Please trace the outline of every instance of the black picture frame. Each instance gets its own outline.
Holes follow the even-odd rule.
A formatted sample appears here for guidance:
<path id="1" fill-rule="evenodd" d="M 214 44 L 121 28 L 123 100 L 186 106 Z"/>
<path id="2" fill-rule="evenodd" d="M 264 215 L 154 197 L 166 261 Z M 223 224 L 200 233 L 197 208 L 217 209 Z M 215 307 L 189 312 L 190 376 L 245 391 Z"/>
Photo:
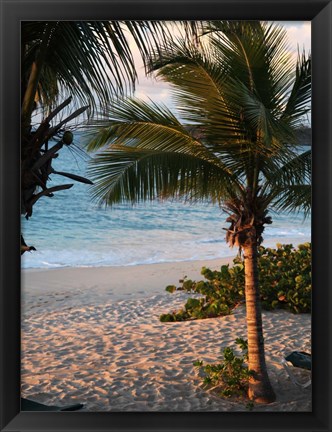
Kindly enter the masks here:
<path id="1" fill-rule="evenodd" d="M 332 5 L 330 0 L 225 0 L 159 0 L 83 1 L 1 0 L 1 165 L 1 247 L 0 251 L 1 303 L 1 355 L 0 374 L 1 395 L 0 406 L 1 414 L 0 431 L 150 431 L 278 431 L 332 431 L 330 410 L 331 394 L 331 302 L 331 179 L 331 150 L 332 58 L 331 54 L 332 38 Z M 20 185 L 20 149 L 19 142 L 20 96 L 20 21 L 25 20 L 144 19 L 192 19 L 310 20 L 312 24 L 313 84 L 312 101 L 313 181 L 312 237 L 313 253 L 313 306 L 312 310 L 313 352 L 313 408 L 311 413 L 242 412 L 238 413 L 179 413 L 134 413 L 80 412 L 20 412 Z"/>

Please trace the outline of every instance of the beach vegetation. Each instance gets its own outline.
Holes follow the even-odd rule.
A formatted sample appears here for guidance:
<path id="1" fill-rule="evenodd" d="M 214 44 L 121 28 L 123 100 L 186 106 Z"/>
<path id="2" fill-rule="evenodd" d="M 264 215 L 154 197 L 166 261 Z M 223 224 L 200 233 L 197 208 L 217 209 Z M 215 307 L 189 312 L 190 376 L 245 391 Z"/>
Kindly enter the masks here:
<path id="1" fill-rule="evenodd" d="M 311 281 L 311 243 L 304 243 L 295 248 L 290 244 L 278 244 L 276 248 L 267 248 L 260 246 L 258 250 L 258 268 L 260 288 L 260 299 L 263 310 L 285 309 L 293 313 L 310 313 L 311 307 L 312 286 Z M 160 322 L 171 322 L 223 316 L 231 314 L 233 309 L 245 302 L 245 275 L 243 261 L 239 256 L 233 260 L 233 266 L 223 265 L 219 271 L 213 271 L 203 266 L 201 273 L 206 280 L 196 281 L 182 279 L 178 287 L 172 285 L 172 290 L 166 289 L 170 293 L 181 291 L 201 296 L 199 299 L 190 298 L 182 309 L 174 312 L 160 315 Z"/>
<path id="2" fill-rule="evenodd" d="M 235 342 L 242 352 L 238 356 L 230 346 L 222 349 L 220 362 L 212 364 L 206 363 L 201 360 L 196 360 L 193 364 L 197 369 L 202 377 L 203 385 L 205 389 L 218 395 L 224 398 L 228 398 L 247 399 L 248 395 L 249 381 L 254 372 L 249 369 L 247 364 L 248 360 L 248 341 L 238 337 Z"/>
<path id="3" fill-rule="evenodd" d="M 287 49 L 286 30 L 280 25 L 256 21 L 208 21 L 198 44 L 182 38 L 170 40 L 151 55 L 149 70 L 162 80 L 171 84 L 178 115 L 170 111 L 166 106 L 133 98 L 121 98 L 105 113 L 105 117 L 91 133 L 89 149 L 97 153 L 92 159 L 89 172 L 95 183 L 92 187 L 92 197 L 107 205 L 128 201 L 134 204 L 141 201 L 175 199 L 194 203 L 199 201 L 215 203 L 228 215 L 225 240 L 230 246 L 238 249 L 243 259 L 245 281 L 244 285 L 247 316 L 249 370 L 255 371 L 249 381 L 248 398 L 261 403 L 270 403 L 276 399 L 267 373 L 261 310 L 261 297 L 258 274 L 258 249 L 262 242 L 265 226 L 272 223 L 271 210 L 295 211 L 302 209 L 308 216 L 311 203 L 311 151 L 299 151 L 296 131 L 310 109 L 311 87 L 311 56 L 301 53 L 295 62 Z"/>

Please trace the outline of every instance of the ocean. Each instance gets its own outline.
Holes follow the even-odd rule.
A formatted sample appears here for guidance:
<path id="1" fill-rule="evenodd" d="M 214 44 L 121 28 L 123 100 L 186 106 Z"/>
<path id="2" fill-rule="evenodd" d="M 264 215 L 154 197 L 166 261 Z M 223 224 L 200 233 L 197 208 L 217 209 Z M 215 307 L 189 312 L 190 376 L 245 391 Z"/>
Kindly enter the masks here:
<path id="1" fill-rule="evenodd" d="M 28 221 L 22 216 L 21 229 L 27 245 L 34 245 L 37 251 L 23 254 L 22 259 L 22 268 L 92 267 L 97 266 L 123 266 L 167 262 L 213 259 L 236 255 L 237 250 L 229 247 L 225 241 L 226 215 L 217 206 L 210 204 L 194 204 L 170 201 L 155 201 L 143 203 L 133 206 L 129 204 L 122 204 L 111 207 L 100 207 L 90 199 L 89 186 L 57 175 L 52 175 L 49 187 L 66 183 L 75 183 L 70 190 L 56 192 L 52 198 L 43 197 L 35 204 L 32 217 Z M 311 239 L 311 223 L 310 218 L 305 219 L 302 213 L 291 214 L 270 212 L 274 223 L 265 228 L 263 246 L 275 247 L 276 243 L 291 243 L 295 246 Z M 53 163 L 54 169 L 84 176 L 89 157 L 84 157 L 77 134 L 73 146 L 63 148 Z"/>

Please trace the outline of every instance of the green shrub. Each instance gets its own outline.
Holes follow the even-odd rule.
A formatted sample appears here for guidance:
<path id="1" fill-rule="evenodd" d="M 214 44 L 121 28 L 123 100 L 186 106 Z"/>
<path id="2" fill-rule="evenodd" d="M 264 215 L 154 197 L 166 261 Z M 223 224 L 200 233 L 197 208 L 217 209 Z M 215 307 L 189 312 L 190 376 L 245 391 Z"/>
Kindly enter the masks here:
<path id="1" fill-rule="evenodd" d="M 220 363 L 214 364 L 206 364 L 202 361 L 198 360 L 193 363 L 195 367 L 204 373 L 203 384 L 207 387 L 211 389 L 211 387 L 221 396 L 226 398 L 233 397 L 247 397 L 249 383 L 249 379 L 252 373 L 246 365 L 248 358 L 248 350 L 247 341 L 240 338 L 236 339 L 236 344 L 242 349 L 242 356 L 236 356 L 232 348 L 228 347 L 223 349 Z"/>
<path id="2" fill-rule="evenodd" d="M 295 250 L 292 245 L 285 245 L 277 244 L 277 249 L 266 248 L 260 247 L 259 254 L 259 271 L 260 291 L 262 303 L 262 307 L 267 310 L 283 307 L 295 313 L 303 313 L 310 312 L 311 308 L 311 295 L 312 291 L 311 278 L 311 243 L 304 243 Z"/>
<path id="3" fill-rule="evenodd" d="M 304 243 L 296 249 L 291 245 L 284 245 L 278 244 L 276 249 L 261 247 L 259 249 L 258 264 L 260 293 L 263 310 L 271 310 L 283 307 L 294 313 L 308 313 L 311 309 L 311 243 Z M 160 320 L 164 322 L 170 322 L 214 317 L 228 315 L 239 303 L 244 301 L 244 267 L 241 258 L 234 258 L 232 267 L 224 264 L 219 271 L 213 271 L 203 266 L 201 273 L 205 279 L 197 282 L 185 278 L 180 281 L 181 285 L 177 288 L 173 285 L 165 288 L 170 293 L 180 290 L 192 294 L 201 294 L 200 298 L 189 298 L 183 308 L 176 312 L 161 315 Z"/>

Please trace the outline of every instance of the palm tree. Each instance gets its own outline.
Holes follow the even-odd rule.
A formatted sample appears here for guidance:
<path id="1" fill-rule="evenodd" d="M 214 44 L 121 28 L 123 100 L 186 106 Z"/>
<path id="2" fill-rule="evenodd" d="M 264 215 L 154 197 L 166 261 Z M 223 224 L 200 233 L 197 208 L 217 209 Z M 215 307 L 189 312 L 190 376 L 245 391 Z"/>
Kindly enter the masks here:
<path id="1" fill-rule="evenodd" d="M 122 201 L 152 200 L 157 197 L 209 201 L 217 204 L 229 214 L 226 240 L 230 246 L 237 246 L 243 255 L 245 268 L 245 288 L 248 340 L 249 368 L 255 372 L 249 383 L 249 397 L 259 403 L 271 403 L 275 398 L 266 367 L 257 264 L 257 250 L 263 239 L 264 226 L 273 222 L 268 213 L 270 208 L 293 210 L 300 207 L 310 211 L 310 151 L 299 155 L 296 146 L 296 128 L 309 108 L 311 83 L 310 58 L 300 55 L 295 66 L 286 49 L 286 34 L 281 26 L 258 22 L 208 22 L 206 30 L 208 41 L 198 47 L 181 40 L 168 44 L 152 59 L 150 67 L 162 79 L 172 84 L 172 90 L 181 118 L 180 122 L 166 107 L 133 99 L 123 99 L 113 106 L 108 118 L 94 131 L 89 144 L 90 150 L 103 149 L 94 156 L 89 172 L 94 180 L 93 197 L 109 205 Z"/>
<path id="2" fill-rule="evenodd" d="M 22 52 L 22 77 L 21 81 L 22 109 L 22 120 L 29 126 L 32 112 L 36 98 L 49 109 L 58 101 L 59 94 L 62 98 L 65 91 L 74 96 L 79 102 L 85 105 L 90 105 L 91 109 L 96 108 L 97 100 L 101 104 L 108 104 L 115 94 L 123 93 L 134 84 L 137 77 L 133 55 L 131 51 L 128 35 L 132 37 L 144 60 L 149 52 L 156 43 L 158 39 L 162 40 L 169 31 L 164 22 L 134 21 L 36 21 L 36 22 L 22 22 L 21 42 Z"/>
<path id="3" fill-rule="evenodd" d="M 51 174 L 58 174 L 85 183 L 92 183 L 83 177 L 63 172 L 55 172 L 52 167 L 52 161 L 64 145 L 72 145 L 73 135 L 70 130 L 75 130 L 77 125 L 67 126 L 84 113 L 89 119 L 97 109 L 102 109 L 117 94 L 124 94 L 134 87 L 136 77 L 136 73 L 133 55 L 130 48 L 129 35 L 137 46 L 144 60 L 152 47 L 157 45 L 157 40 L 162 40 L 168 34 L 168 27 L 162 22 L 134 21 L 40 21 L 30 22 L 22 22 L 21 33 L 21 163 L 22 190 L 21 211 L 27 219 L 31 216 L 34 204 L 43 196 L 52 196 L 55 191 L 72 188 L 73 183 L 48 188 L 47 183 Z M 52 139 L 59 140 L 55 146 L 49 149 L 48 142 Z M 35 113 L 38 121 L 33 125 Z"/>

